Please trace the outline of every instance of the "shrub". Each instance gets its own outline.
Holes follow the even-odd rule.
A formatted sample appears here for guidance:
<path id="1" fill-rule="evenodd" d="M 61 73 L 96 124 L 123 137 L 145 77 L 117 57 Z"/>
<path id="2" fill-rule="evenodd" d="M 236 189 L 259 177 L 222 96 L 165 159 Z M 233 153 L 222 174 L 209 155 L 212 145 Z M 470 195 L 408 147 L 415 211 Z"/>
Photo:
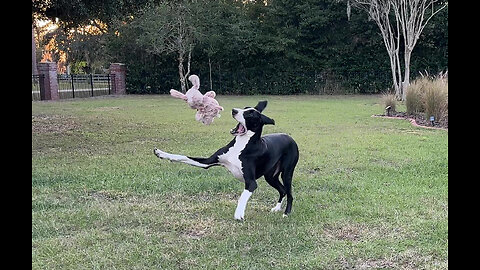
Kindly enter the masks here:
<path id="1" fill-rule="evenodd" d="M 381 101 L 382 99 L 382 103 L 384 106 L 384 108 L 387 108 L 389 106 L 391 107 L 390 112 L 396 112 L 396 106 L 397 102 L 396 97 L 394 94 L 388 93 L 384 93 L 382 96 Z"/>
<path id="2" fill-rule="evenodd" d="M 425 116 L 427 119 L 431 116 L 435 117 L 436 121 L 440 121 L 447 117 L 448 117 L 448 84 L 445 80 L 436 78 L 425 88 L 424 97 Z"/>
<path id="3" fill-rule="evenodd" d="M 408 114 L 413 114 L 420 113 L 425 111 L 423 101 L 423 95 L 426 88 L 430 81 L 429 77 L 423 77 L 417 79 L 411 83 L 407 89 L 405 103 Z"/>
<path id="4" fill-rule="evenodd" d="M 441 73 L 435 77 L 423 76 L 411 83 L 407 90 L 406 97 L 406 101 L 407 113 L 412 114 L 421 113 L 425 113 L 425 118 L 430 118 L 430 116 L 434 116 L 437 122 L 446 119 L 448 116 L 448 78 L 446 77 L 446 73 Z"/>

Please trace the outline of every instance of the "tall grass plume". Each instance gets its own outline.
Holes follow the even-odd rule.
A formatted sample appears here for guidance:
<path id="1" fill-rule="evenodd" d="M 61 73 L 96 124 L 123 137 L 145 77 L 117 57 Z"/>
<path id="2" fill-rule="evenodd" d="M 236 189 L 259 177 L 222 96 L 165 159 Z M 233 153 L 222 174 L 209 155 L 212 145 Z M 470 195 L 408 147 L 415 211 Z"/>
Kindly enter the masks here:
<path id="1" fill-rule="evenodd" d="M 397 112 L 396 111 L 397 100 L 395 95 L 390 93 L 383 93 L 382 96 L 381 101 L 384 106 L 385 110 L 386 108 L 386 112 L 387 116 L 389 113 Z M 390 108 L 388 111 L 387 108 Z"/>
<path id="2" fill-rule="evenodd" d="M 425 113 L 425 118 L 429 119 L 432 115 L 437 122 L 447 120 L 448 116 L 448 72 L 440 73 L 436 76 L 432 77 L 427 74 L 421 74 L 422 76 L 411 83 L 407 90 L 406 97 L 406 106 L 408 114 L 414 114 Z"/>

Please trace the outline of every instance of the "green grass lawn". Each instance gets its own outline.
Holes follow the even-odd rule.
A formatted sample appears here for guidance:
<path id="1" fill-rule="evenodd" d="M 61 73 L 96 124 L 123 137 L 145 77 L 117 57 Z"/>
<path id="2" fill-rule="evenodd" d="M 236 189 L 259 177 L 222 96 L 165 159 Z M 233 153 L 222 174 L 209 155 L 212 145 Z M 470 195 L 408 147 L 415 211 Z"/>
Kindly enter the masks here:
<path id="1" fill-rule="evenodd" d="M 383 112 L 379 96 L 221 96 L 217 98 L 226 111 L 208 127 L 194 120 L 194 112 L 183 102 L 168 96 L 128 96 L 79 99 L 54 102 L 32 102 L 32 269 L 349 269 L 448 269 L 448 132 L 416 128 L 406 121 L 370 117 Z M 254 106 L 261 98 L 270 101 L 264 113 L 275 120 L 276 125 L 264 127 L 264 133 L 286 132 L 296 140 L 300 150 L 300 159 L 293 178 L 293 209 L 290 217 L 282 218 L 282 212 L 270 213 L 276 202 L 278 193 L 261 178 L 247 206 L 244 223 L 233 219 L 237 200 L 245 187 L 224 168 L 216 167 L 206 170 L 183 164 L 160 160 L 152 153 L 155 147 L 168 152 L 196 156 L 208 156 L 233 138 L 228 132 L 237 123 L 229 114 L 233 107 Z"/>

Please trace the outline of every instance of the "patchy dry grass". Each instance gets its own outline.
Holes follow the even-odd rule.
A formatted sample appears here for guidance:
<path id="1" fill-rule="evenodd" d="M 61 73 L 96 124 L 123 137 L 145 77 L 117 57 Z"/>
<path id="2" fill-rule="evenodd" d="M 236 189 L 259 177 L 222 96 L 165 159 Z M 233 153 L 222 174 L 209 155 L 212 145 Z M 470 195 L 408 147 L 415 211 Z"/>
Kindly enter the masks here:
<path id="1" fill-rule="evenodd" d="M 78 123 L 76 123 L 73 117 L 68 117 L 60 115 L 32 115 L 32 134 L 50 133 L 55 134 L 59 134 L 63 133 L 79 128 Z"/>
<path id="2" fill-rule="evenodd" d="M 127 96 L 71 100 L 56 102 L 32 102 L 32 269 L 367 269 L 448 269 L 448 132 L 415 128 L 407 122 L 369 117 L 373 114 L 384 112 L 378 96 L 291 96 L 217 97 L 226 110 L 211 126 L 204 126 L 194 120 L 194 112 L 183 103 L 168 96 Z M 170 152 L 199 156 L 209 155 L 232 139 L 228 131 L 236 124 L 228 113 L 231 108 L 255 105 L 260 98 L 270 101 L 264 113 L 276 120 L 276 125 L 266 127 L 264 133 L 286 132 L 297 140 L 301 157 L 294 176 L 294 203 L 292 215 L 283 219 L 281 213 L 270 213 L 278 194 L 260 178 L 258 188 L 249 201 L 245 223 L 233 220 L 234 210 L 243 186 L 223 168 L 215 167 L 208 170 L 159 160 L 151 153 L 154 146 Z"/>

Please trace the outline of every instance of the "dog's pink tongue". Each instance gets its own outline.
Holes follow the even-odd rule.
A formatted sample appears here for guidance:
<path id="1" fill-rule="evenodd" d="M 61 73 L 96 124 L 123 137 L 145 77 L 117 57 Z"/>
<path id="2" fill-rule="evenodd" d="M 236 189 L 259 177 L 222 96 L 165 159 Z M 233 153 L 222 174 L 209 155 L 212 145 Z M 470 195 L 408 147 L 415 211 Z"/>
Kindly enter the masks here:
<path id="1" fill-rule="evenodd" d="M 245 131 L 244 126 L 240 124 L 238 129 L 237 132 L 239 133 L 243 133 Z"/>
<path id="2" fill-rule="evenodd" d="M 245 132 L 245 128 L 242 124 L 238 123 L 236 127 L 229 132 L 233 135 L 237 135 Z"/>

